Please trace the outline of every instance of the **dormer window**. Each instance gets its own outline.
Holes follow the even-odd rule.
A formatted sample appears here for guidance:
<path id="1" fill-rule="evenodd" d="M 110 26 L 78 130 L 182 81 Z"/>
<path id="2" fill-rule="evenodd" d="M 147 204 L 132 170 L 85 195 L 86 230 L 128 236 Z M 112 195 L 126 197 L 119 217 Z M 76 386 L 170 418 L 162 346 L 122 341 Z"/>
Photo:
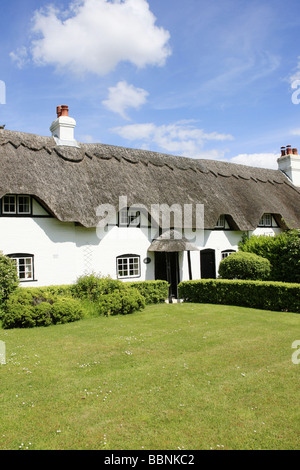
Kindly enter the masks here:
<path id="1" fill-rule="evenodd" d="M 225 228 L 226 220 L 226 218 L 224 214 L 220 216 L 217 222 L 216 227 L 216 228 L 220 229 L 221 228 Z"/>
<path id="2" fill-rule="evenodd" d="M 31 215 L 31 196 L 15 195 L 7 195 L 2 198 L 2 215 Z"/>
<path id="3" fill-rule="evenodd" d="M 123 208 L 119 213 L 119 227 L 133 227 L 137 228 L 140 227 L 140 211 L 139 211 L 135 209 L 127 208 Z"/>
<path id="4" fill-rule="evenodd" d="M 272 225 L 272 215 L 267 213 L 261 217 L 261 218 L 259 222 L 259 227 L 271 227 Z"/>

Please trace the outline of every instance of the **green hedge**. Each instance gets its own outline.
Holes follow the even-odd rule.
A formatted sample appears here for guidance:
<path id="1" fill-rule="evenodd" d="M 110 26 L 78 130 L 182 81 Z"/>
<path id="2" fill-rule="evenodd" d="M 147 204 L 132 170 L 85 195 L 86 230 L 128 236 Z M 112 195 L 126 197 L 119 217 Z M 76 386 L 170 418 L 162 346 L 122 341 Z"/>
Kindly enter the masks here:
<path id="1" fill-rule="evenodd" d="M 77 321 L 83 317 L 84 311 L 80 301 L 66 294 L 67 289 L 60 286 L 56 288 L 19 288 L 11 295 L 5 304 L 1 319 L 3 329 L 22 328 L 29 328 L 41 326 L 46 326 L 60 324 Z"/>
<path id="2" fill-rule="evenodd" d="M 167 281 L 159 280 L 155 281 L 149 281 L 129 282 L 125 284 L 136 289 L 144 296 L 147 305 L 150 304 L 156 304 L 164 302 L 168 298 L 169 292 L 169 285 Z"/>
<path id="3" fill-rule="evenodd" d="M 113 315 L 127 315 L 135 312 L 144 309 L 146 304 L 145 299 L 141 293 L 136 289 L 126 286 L 125 288 L 119 291 L 115 291 L 109 294 L 104 294 L 98 302 L 99 311 L 100 315 L 108 316 Z"/>
<path id="4" fill-rule="evenodd" d="M 180 298 L 188 302 L 220 304 L 240 306 L 277 311 L 286 311 L 300 313 L 300 284 L 293 284 L 279 282 L 263 281 L 229 280 L 209 280 L 204 280 L 186 281 L 179 284 L 178 288 Z"/>

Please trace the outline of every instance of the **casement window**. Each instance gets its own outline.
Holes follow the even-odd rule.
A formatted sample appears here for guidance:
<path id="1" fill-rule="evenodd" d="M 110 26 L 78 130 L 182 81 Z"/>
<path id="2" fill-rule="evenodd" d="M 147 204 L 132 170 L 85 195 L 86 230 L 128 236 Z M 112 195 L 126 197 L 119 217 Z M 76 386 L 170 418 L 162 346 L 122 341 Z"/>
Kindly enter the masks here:
<path id="1" fill-rule="evenodd" d="M 136 255 L 129 254 L 127 255 L 123 255 L 118 257 L 117 260 L 117 277 L 120 279 L 131 278 L 135 278 L 140 277 L 141 273 L 140 262 L 140 256 Z"/>
<path id="2" fill-rule="evenodd" d="M 261 218 L 259 222 L 259 227 L 271 227 L 272 225 L 272 215 L 270 214 L 264 214 Z"/>
<path id="3" fill-rule="evenodd" d="M 34 280 L 34 255 L 30 254 L 10 254 L 9 257 L 15 261 L 19 278 L 20 281 L 30 281 Z"/>
<path id="4" fill-rule="evenodd" d="M 225 228 L 225 225 L 226 219 L 224 214 L 220 216 L 217 222 L 216 227 L 217 228 Z"/>
<path id="5" fill-rule="evenodd" d="M 136 210 L 137 209 L 123 208 L 119 213 L 119 227 L 140 227 L 140 220 L 141 218 L 140 211 Z"/>
<path id="6" fill-rule="evenodd" d="M 31 215 L 31 197 L 22 195 L 7 195 L 2 198 L 2 215 Z"/>
<path id="7" fill-rule="evenodd" d="M 234 250 L 225 250 L 223 252 L 222 250 L 221 256 L 222 261 L 224 259 L 233 253 L 237 252 Z"/>

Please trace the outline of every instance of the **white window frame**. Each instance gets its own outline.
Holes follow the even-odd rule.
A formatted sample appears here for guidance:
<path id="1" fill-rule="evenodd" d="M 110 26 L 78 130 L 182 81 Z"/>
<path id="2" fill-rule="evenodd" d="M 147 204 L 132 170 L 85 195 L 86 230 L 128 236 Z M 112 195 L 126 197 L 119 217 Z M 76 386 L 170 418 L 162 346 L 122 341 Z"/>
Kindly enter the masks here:
<path id="1" fill-rule="evenodd" d="M 141 215 L 140 211 L 136 209 L 124 208 L 119 212 L 119 226 L 122 227 L 134 227 L 136 228 L 140 226 L 141 220 Z"/>
<path id="2" fill-rule="evenodd" d="M 17 197 L 17 213 L 20 215 L 27 215 L 31 214 L 31 200 L 30 196 L 24 195 L 20 195 L 18 196 Z M 22 198 L 26 200 L 27 200 L 26 205 L 28 204 L 28 211 L 24 211 L 24 209 L 21 213 L 20 208 L 20 199 Z"/>
<path id="3" fill-rule="evenodd" d="M 219 218 L 216 225 L 216 228 L 225 228 L 226 219 L 225 214 L 221 214 Z"/>
<path id="4" fill-rule="evenodd" d="M 7 195 L 3 197 L 2 202 L 2 213 L 6 215 L 12 215 L 17 213 L 17 207 L 16 200 L 16 196 L 12 195 Z M 9 204 L 9 208 L 12 204 L 14 206 L 14 210 L 13 211 L 9 209 L 8 211 L 6 210 L 5 209 L 5 205 Z M 6 202 L 6 200 L 7 199 L 10 201 Z M 14 202 L 11 202 L 12 201 Z"/>
<path id="5" fill-rule="evenodd" d="M 272 227 L 272 214 L 268 213 L 265 213 L 261 218 L 259 222 L 259 227 Z"/>
<path id="6" fill-rule="evenodd" d="M 225 250 L 221 252 L 221 260 L 223 260 L 227 257 L 234 253 L 236 253 L 236 251 L 234 250 Z"/>
<path id="7" fill-rule="evenodd" d="M 28 254 L 16 254 L 14 255 L 8 255 L 11 259 L 15 261 L 20 282 L 33 281 L 34 279 L 34 255 Z"/>
<path id="8" fill-rule="evenodd" d="M 117 258 L 117 277 L 118 279 L 122 279 L 139 278 L 141 275 L 141 270 L 140 255 L 128 254 L 126 255 L 122 255 L 118 257 Z"/>
<path id="9" fill-rule="evenodd" d="M 31 213 L 31 197 L 26 195 L 5 195 L 2 200 L 2 214 L 5 215 L 30 215 Z M 20 202 L 21 198 L 27 199 L 28 205 L 28 211 L 21 211 L 20 208 L 21 203 Z M 9 206 L 13 205 L 14 209 L 15 210 L 5 210 L 5 205 L 8 204 Z M 6 202 L 6 199 L 9 199 L 9 202 Z"/>

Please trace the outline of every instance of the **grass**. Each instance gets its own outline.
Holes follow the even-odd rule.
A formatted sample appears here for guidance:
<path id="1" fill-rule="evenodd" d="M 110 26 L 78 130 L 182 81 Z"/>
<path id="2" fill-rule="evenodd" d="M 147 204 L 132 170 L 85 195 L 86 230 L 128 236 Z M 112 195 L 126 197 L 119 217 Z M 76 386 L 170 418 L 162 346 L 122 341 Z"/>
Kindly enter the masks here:
<path id="1" fill-rule="evenodd" d="M 300 391 L 299 382 L 300 366 L 292 363 L 292 343 L 300 337 L 300 318 L 297 314 L 272 312 L 235 307 L 194 304 L 163 304 L 158 306 L 149 306 L 143 312 L 123 317 L 88 318 L 72 324 L 27 330 L 0 330 L 0 340 L 5 342 L 7 364 L 0 366 L 0 450 L 73 450 L 78 449 L 136 450 L 267 449 L 300 449 Z"/>

